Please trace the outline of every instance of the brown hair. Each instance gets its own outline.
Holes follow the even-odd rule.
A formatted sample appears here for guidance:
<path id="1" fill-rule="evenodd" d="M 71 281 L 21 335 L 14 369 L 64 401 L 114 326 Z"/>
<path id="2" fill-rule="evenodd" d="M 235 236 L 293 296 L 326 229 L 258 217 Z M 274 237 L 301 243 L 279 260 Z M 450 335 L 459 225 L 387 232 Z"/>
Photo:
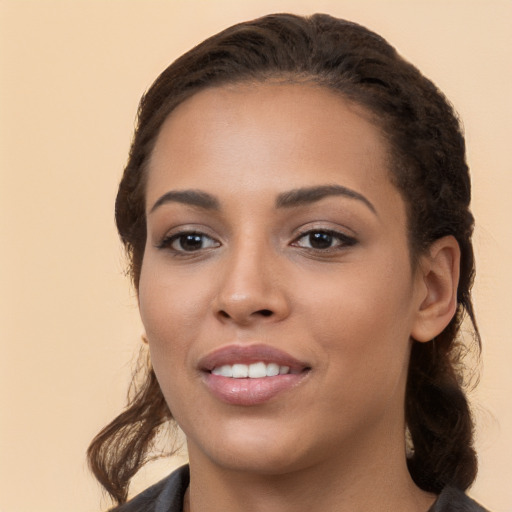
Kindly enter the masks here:
<path id="1" fill-rule="evenodd" d="M 138 121 L 128 161 L 119 188 L 115 209 L 117 226 L 128 255 L 133 283 L 138 287 L 146 237 L 145 200 L 145 169 L 161 125 L 175 107 L 201 89 L 236 82 L 262 82 L 273 79 L 301 82 L 305 80 L 324 86 L 365 107 L 388 140 L 392 165 L 392 178 L 407 204 L 410 247 L 413 260 L 435 240 L 446 235 L 454 235 L 462 250 L 456 314 L 445 330 L 430 343 L 413 343 L 406 391 L 405 412 L 411 447 L 407 462 L 412 477 L 418 486 L 427 491 L 438 493 L 448 484 L 466 490 L 476 477 L 477 463 L 473 445 L 473 424 L 462 381 L 460 328 L 464 316 L 469 317 L 478 347 L 480 342 L 470 295 L 474 272 L 474 259 L 471 238 L 474 220 L 470 212 L 470 180 L 465 158 L 465 142 L 453 109 L 439 90 L 380 36 L 357 24 L 320 14 L 309 17 L 277 14 L 233 26 L 203 42 L 171 64 L 157 79 L 140 101 Z M 126 501 L 130 479 L 143 464 L 160 427 L 172 418 L 149 364 L 145 382 L 129 401 L 128 408 L 94 439 L 88 451 L 89 463 L 95 475 L 118 504 Z"/>

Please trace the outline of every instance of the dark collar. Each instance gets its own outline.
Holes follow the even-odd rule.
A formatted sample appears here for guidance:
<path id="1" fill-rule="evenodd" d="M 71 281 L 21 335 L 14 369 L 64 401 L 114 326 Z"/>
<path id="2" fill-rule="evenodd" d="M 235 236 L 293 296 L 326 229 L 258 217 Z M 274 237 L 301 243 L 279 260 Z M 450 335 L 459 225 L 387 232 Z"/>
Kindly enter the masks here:
<path id="1" fill-rule="evenodd" d="M 177 469 L 167 477 L 147 489 L 135 497 L 125 504 L 110 511 L 111 512 L 182 512 L 183 506 L 184 496 L 190 482 L 189 465 L 184 465 Z M 446 487 L 428 512 L 489 512 L 469 497 L 462 491 L 453 487 Z"/>

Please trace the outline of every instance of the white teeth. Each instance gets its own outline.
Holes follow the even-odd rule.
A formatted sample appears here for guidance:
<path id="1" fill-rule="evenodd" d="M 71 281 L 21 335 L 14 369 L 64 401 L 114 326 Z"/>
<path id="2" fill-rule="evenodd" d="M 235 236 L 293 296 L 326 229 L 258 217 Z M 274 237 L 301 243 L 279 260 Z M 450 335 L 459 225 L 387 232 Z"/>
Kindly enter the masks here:
<path id="1" fill-rule="evenodd" d="M 226 377 L 232 377 L 233 375 L 232 367 L 229 365 L 222 365 L 224 366 L 213 368 L 212 373 L 216 375 L 220 375 Z"/>
<path id="2" fill-rule="evenodd" d="M 257 362 L 259 363 L 254 363 L 250 365 L 249 366 L 249 377 L 252 378 L 259 378 L 266 377 L 266 367 L 265 363 L 261 362 Z"/>
<path id="3" fill-rule="evenodd" d="M 249 372 L 249 368 L 247 365 L 243 364 L 234 364 L 232 367 L 232 374 L 233 378 L 244 378 L 248 377 Z"/>
<path id="4" fill-rule="evenodd" d="M 249 365 L 243 364 L 224 365 L 214 368 L 211 373 L 215 375 L 219 375 L 224 377 L 241 378 L 256 378 L 271 377 L 290 373 L 290 367 L 286 366 L 280 366 L 276 363 L 270 363 L 266 364 L 263 362 L 257 362 Z"/>
<path id="5" fill-rule="evenodd" d="M 269 376 L 275 376 L 279 374 L 280 372 L 280 368 L 278 364 L 274 363 L 271 363 L 266 366 L 266 375 Z"/>

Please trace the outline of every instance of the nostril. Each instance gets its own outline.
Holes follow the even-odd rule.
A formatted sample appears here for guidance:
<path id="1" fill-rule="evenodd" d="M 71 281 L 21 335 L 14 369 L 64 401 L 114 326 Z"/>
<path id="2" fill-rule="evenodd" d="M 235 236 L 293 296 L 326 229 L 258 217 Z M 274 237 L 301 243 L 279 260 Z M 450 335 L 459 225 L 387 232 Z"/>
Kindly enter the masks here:
<path id="1" fill-rule="evenodd" d="M 258 316 L 263 317 L 270 317 L 274 315 L 274 311 L 267 309 L 259 309 L 261 310 L 256 310 L 252 312 L 248 311 L 249 312 L 241 312 L 233 311 L 231 315 L 227 310 L 219 310 L 217 314 L 221 317 L 225 319 L 231 319 L 237 321 L 249 321 L 250 318 L 253 318 Z"/>

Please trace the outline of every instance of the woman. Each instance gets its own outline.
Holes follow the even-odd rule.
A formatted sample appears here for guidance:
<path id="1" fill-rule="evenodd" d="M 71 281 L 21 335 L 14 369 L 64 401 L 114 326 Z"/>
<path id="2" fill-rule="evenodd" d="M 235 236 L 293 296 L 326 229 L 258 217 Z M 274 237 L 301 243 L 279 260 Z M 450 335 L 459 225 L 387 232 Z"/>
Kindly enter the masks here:
<path id="1" fill-rule="evenodd" d="M 141 100 L 136 132 L 116 203 L 116 222 L 129 257 L 151 359 L 144 382 L 125 411 L 98 435 L 89 448 L 89 462 L 97 477 L 119 505 L 118 511 L 357 510 L 407 511 L 484 510 L 464 494 L 477 475 L 472 419 L 461 382 L 459 328 L 466 315 L 479 342 L 470 293 L 474 271 L 470 185 L 463 139 L 457 119 L 442 93 L 380 37 L 361 26 L 321 14 L 306 18 L 283 14 L 270 16 L 231 27 L 194 48 L 166 69 Z M 142 465 L 161 426 L 175 419 L 186 435 L 190 464 L 125 504 L 130 479 Z"/>

